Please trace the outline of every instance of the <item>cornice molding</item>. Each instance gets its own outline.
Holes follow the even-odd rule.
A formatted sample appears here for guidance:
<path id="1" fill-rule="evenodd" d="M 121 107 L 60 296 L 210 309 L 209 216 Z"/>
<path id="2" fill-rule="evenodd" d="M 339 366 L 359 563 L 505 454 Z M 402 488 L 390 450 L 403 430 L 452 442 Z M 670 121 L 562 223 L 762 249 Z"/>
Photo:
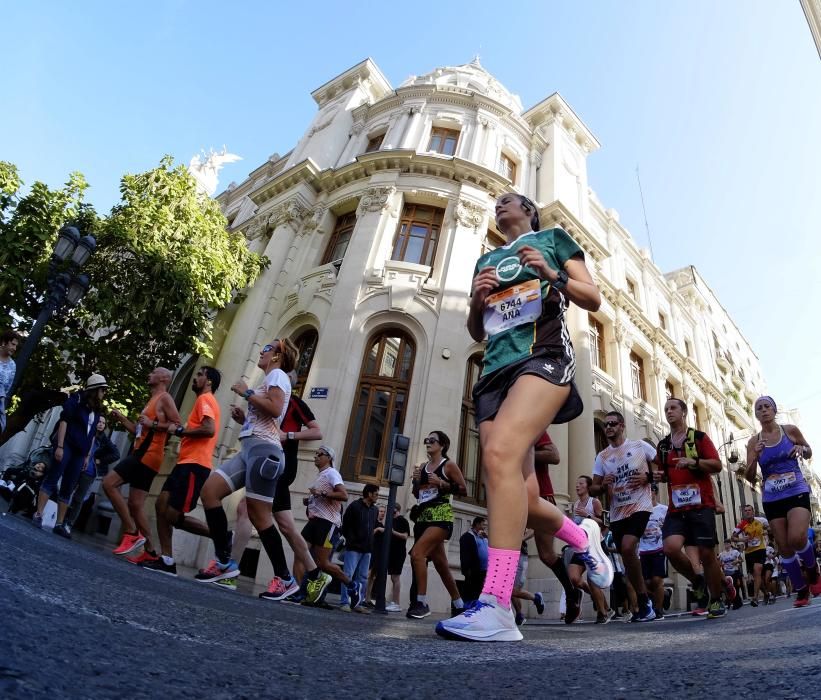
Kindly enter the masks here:
<path id="1" fill-rule="evenodd" d="M 610 251 L 601 244 L 560 200 L 556 200 L 540 209 L 540 218 L 543 227 L 552 226 L 559 226 L 569 233 L 584 250 L 598 263 L 610 256 Z"/>

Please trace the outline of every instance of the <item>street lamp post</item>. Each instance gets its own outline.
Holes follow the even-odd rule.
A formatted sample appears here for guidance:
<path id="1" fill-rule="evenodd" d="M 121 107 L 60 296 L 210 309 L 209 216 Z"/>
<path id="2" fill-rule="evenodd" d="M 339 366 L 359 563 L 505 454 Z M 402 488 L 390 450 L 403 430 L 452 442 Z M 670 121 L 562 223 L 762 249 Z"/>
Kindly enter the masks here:
<path id="1" fill-rule="evenodd" d="M 14 395 L 20 385 L 26 365 L 38 343 L 48 322 L 66 306 L 73 307 L 77 305 L 89 287 L 89 277 L 80 271 L 96 248 L 96 240 L 92 235 L 82 236 L 76 227 L 64 226 L 59 232 L 57 241 L 49 262 L 48 275 L 48 287 L 44 305 L 16 359 L 16 374 L 9 395 Z"/>

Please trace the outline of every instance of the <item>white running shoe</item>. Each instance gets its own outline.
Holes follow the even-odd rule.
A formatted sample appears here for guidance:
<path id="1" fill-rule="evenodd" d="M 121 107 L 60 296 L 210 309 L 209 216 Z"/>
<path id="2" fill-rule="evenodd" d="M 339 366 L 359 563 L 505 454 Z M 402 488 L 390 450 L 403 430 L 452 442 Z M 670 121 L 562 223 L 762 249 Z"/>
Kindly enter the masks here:
<path id="1" fill-rule="evenodd" d="M 586 564 L 588 580 L 599 588 L 606 589 L 611 586 L 614 576 L 614 570 L 610 560 L 601 547 L 601 538 L 599 525 L 593 520 L 585 517 L 580 526 L 588 535 L 588 551 L 577 552 Z"/>
<path id="2" fill-rule="evenodd" d="M 524 638 L 517 627 L 512 609 L 506 609 L 499 605 L 494 595 L 482 594 L 479 599 L 459 615 L 439 622 L 436 627 L 436 634 L 449 639 L 488 642 L 497 641 L 519 641 Z"/>
<path id="3" fill-rule="evenodd" d="M 402 608 L 395 602 L 388 602 L 385 607 L 386 612 L 401 612 Z"/>

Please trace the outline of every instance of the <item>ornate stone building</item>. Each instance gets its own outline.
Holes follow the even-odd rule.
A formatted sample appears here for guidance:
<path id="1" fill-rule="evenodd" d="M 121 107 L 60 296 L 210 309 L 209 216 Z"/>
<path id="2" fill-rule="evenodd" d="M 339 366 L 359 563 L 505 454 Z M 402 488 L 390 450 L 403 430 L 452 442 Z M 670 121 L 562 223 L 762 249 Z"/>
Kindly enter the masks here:
<path id="1" fill-rule="evenodd" d="M 393 88 L 369 58 L 313 91 L 318 113 L 290 153 L 274 156 L 217 197 L 233 229 L 243 232 L 251 248 L 272 261 L 243 304 L 220 315 L 213 353 L 227 386 L 238 377 L 257 379 L 255 364 L 260 347 L 275 337 L 291 336 L 303 350 L 298 385 L 322 425 L 326 443 L 337 449 L 339 467 L 353 496 L 365 482 L 384 485 L 383 472 L 391 434 L 397 430 L 411 437 L 413 462 L 423 459 L 422 438 L 432 429 L 442 429 L 452 438 L 451 454 L 464 470 L 470 493 L 456 505 L 457 521 L 449 552 L 458 567 L 458 537 L 485 505 L 469 391 L 477 375 L 481 348 L 466 332 L 468 297 L 475 260 L 482 252 L 501 243 L 492 214 L 495 197 L 512 189 L 526 194 L 539 204 L 543 227 L 563 226 L 583 249 L 605 300 L 596 315 L 573 309 L 569 317 L 578 359 L 577 381 L 586 407 L 581 418 L 550 431 L 564 458 L 551 472 L 560 504 L 574 497 L 575 478 L 589 472 L 603 441 L 600 418 L 612 407 L 626 413 L 630 436 L 655 442 L 667 432 L 660 408 L 669 393 L 685 399 L 695 423 L 719 443 L 727 457 L 752 430 L 751 401 L 765 386 L 756 356 L 704 280 L 692 265 L 664 274 L 636 244 L 613 210 L 604 207 L 588 184 L 587 157 L 599 148 L 598 140 L 558 93 L 528 109 L 476 61 L 461 66 L 440 68 Z M 728 511 L 756 496 L 725 471 L 719 480 Z M 303 445 L 300 474 L 294 487 L 296 504 L 314 473 L 311 457 L 315 445 Z M 556 584 L 540 565 L 531 567 L 531 586 L 554 593 Z M 220 456 L 235 450 L 237 426 L 225 424 L 221 428 Z M 270 574 L 270 563 L 261 561 L 255 578 L 262 583 Z M 408 484 L 398 492 L 405 510 L 413 499 Z M 444 591 L 433 587 L 433 604 L 444 610 Z M 189 559 L 201 561 L 208 555 L 200 542 Z M 217 394 L 228 416 L 229 392 Z M 729 514 L 719 527 L 725 533 L 736 517 Z"/>

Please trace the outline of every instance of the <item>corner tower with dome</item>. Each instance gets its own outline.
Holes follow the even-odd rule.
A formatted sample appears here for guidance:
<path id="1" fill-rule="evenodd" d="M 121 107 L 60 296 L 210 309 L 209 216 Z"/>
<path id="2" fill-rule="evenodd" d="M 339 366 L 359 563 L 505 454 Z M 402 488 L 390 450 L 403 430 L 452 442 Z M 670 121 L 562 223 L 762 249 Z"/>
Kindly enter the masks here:
<path id="1" fill-rule="evenodd" d="M 377 483 L 387 492 L 384 469 L 392 432 L 399 431 L 411 437 L 411 462 L 424 459 L 422 440 L 432 429 L 442 430 L 451 437 L 450 454 L 464 470 L 469 496 L 458 501 L 450 554 L 458 569 L 458 538 L 485 505 L 470 390 L 478 374 L 481 346 L 472 341 L 465 328 L 473 267 L 481 253 L 504 242 L 494 226 L 493 206 L 497 195 L 513 189 L 538 203 L 543 227 L 564 227 L 582 247 L 605 300 L 595 316 L 574 308 L 569 317 L 578 359 L 577 380 L 586 408 L 581 418 L 550 431 L 563 459 L 551 472 L 559 505 L 573 499 L 575 478 L 590 472 L 602 435 L 599 418 L 614 406 L 629 416 L 629 436 L 656 442 L 667 431 L 661 408 L 669 391 L 686 399 L 703 427 L 716 437 L 753 429 L 746 403 L 764 387 L 755 355 L 694 268 L 683 268 L 666 277 L 620 224 L 615 210 L 604 208 L 588 184 L 587 157 L 600 147 L 593 134 L 557 92 L 528 109 L 477 60 L 411 77 L 394 89 L 373 61 L 367 58 L 313 91 L 318 112 L 290 153 L 274 155 L 217 197 L 232 228 L 244 234 L 251 248 L 272 262 L 239 307 L 222 313 L 213 342 L 213 361 L 226 378 L 255 377 L 256 358 L 262 345 L 279 335 L 294 338 L 301 350 L 298 389 L 322 425 L 325 443 L 336 448 L 339 468 L 352 494 L 359 494 L 364 483 Z M 292 488 L 295 504 L 312 477 L 312 444 L 302 444 L 300 473 Z M 559 588 L 544 568 L 531 566 L 531 586 L 557 598 Z M 237 426 L 225 423 L 220 431 L 220 456 L 237 449 Z M 411 506 L 410 471 L 398 498 L 405 511 Z M 448 596 L 433 588 L 431 607 L 446 610 Z M 261 561 L 255 578 L 261 583 L 270 576 L 270 563 Z M 739 497 L 739 484 L 730 477 L 724 498 Z M 733 368 L 716 357 L 732 343 Z M 204 543 L 188 556 L 199 563 L 206 555 Z M 226 417 L 230 396 L 220 395 Z"/>

